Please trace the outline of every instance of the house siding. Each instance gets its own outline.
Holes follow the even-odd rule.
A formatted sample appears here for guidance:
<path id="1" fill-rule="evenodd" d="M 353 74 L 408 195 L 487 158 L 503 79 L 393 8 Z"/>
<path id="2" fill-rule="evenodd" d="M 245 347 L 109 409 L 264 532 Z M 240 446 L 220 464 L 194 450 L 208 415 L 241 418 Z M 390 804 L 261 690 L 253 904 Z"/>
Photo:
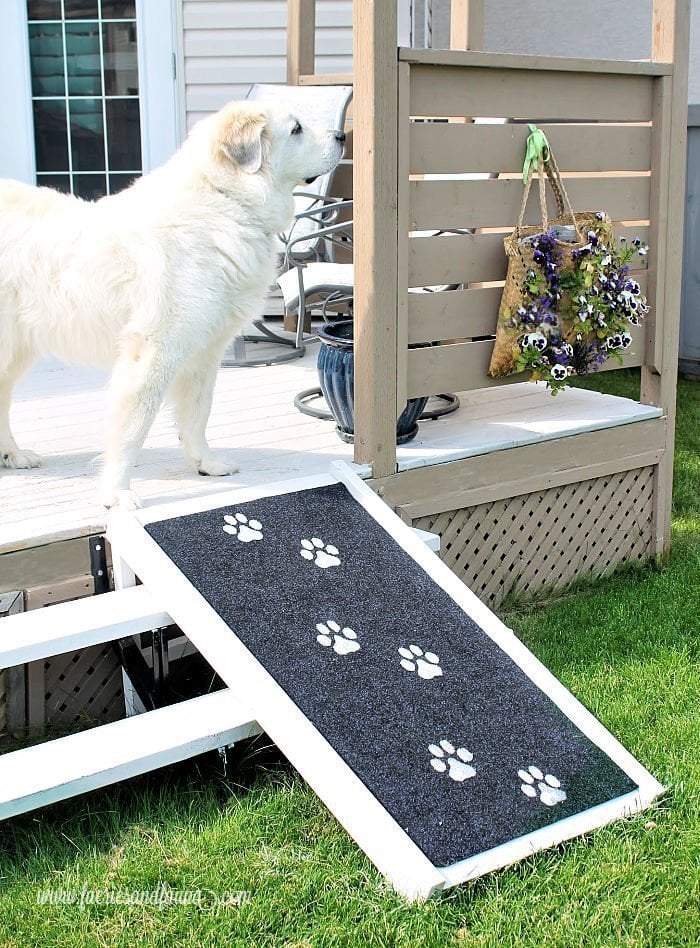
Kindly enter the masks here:
<path id="1" fill-rule="evenodd" d="M 183 106 L 188 130 L 199 119 L 232 99 L 244 98 L 252 83 L 283 83 L 286 79 L 286 36 L 287 0 L 182 0 L 182 36 Z M 316 72 L 321 73 L 350 72 L 352 68 L 352 0 L 319 0 L 317 5 Z"/>

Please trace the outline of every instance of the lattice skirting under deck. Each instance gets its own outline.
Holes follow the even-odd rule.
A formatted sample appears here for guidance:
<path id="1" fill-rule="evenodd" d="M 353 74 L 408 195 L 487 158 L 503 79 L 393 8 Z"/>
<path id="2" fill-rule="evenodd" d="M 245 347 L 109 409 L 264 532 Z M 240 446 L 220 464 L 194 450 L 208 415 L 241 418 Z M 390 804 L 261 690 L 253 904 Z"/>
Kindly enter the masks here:
<path id="1" fill-rule="evenodd" d="M 26 728 L 33 729 L 46 726 L 68 731 L 119 719 L 124 716 L 124 701 L 121 668 L 118 656 L 111 643 L 86 648 L 78 652 L 69 653 L 30 663 L 22 677 L 22 701 L 26 703 L 26 714 L 21 721 L 15 721 L 10 730 L 19 737 Z M 6 673 L 0 671 L 0 737 L 7 731 L 6 709 L 7 705 Z"/>
<path id="2" fill-rule="evenodd" d="M 56 656 L 35 664 L 37 668 L 29 671 L 27 700 L 30 721 L 40 719 L 43 704 L 44 723 L 49 726 L 69 728 L 73 726 L 102 723 L 124 717 L 124 705 L 121 666 L 116 653 L 111 643 L 86 648 L 78 652 Z"/>
<path id="3" fill-rule="evenodd" d="M 492 606 L 498 606 L 509 593 L 524 598 L 544 590 L 556 590 L 587 574 L 605 575 L 624 562 L 642 560 L 652 555 L 654 550 L 652 521 L 654 467 L 650 466 L 476 506 L 424 516 L 413 521 L 413 526 L 440 534 L 442 541 L 441 557 L 477 596 Z"/>

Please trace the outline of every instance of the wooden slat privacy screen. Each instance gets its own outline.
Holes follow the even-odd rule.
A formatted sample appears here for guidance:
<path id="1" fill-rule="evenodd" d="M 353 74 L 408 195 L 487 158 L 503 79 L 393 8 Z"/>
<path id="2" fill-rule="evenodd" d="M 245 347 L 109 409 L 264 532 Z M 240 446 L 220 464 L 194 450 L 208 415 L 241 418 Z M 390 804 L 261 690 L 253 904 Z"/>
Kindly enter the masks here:
<path id="1" fill-rule="evenodd" d="M 663 65 L 634 63 L 632 72 L 597 73 L 589 71 L 458 66 L 410 62 L 404 112 L 398 120 L 408 126 L 403 136 L 408 148 L 407 175 L 399 180 L 399 202 L 406 202 L 408 231 L 399 242 L 400 271 L 407 283 L 400 287 L 399 313 L 406 316 L 405 338 L 407 345 L 428 344 L 405 352 L 407 398 L 450 390 L 462 391 L 497 383 L 486 376 L 506 266 L 503 239 L 517 221 L 523 190 L 520 176 L 529 122 L 536 122 L 548 135 L 575 210 L 604 210 L 613 218 L 617 235 L 653 242 L 654 234 L 649 224 L 653 184 L 651 176 L 655 111 L 655 82 Z M 645 331 L 639 329 L 623 364 L 636 367 L 645 363 Z M 539 221 L 539 203 L 533 190 L 525 222 Z M 652 295 L 654 283 L 642 272 L 637 276 Z M 448 284 L 456 289 L 427 293 L 420 290 Z"/>
<path id="2" fill-rule="evenodd" d="M 409 217 L 412 230 L 461 228 L 510 227 L 517 219 L 522 199 L 523 189 L 521 180 L 493 180 L 433 180 L 413 181 L 409 183 Z M 574 209 L 606 209 L 613 220 L 649 220 L 649 178 L 640 175 L 633 177 L 598 177 L 569 179 L 564 182 Z M 539 206 L 533 195 L 524 223 L 538 223 L 540 219 Z"/>
<path id="3" fill-rule="evenodd" d="M 530 68 L 520 69 L 475 66 L 466 68 L 435 65 L 411 64 L 410 111 L 413 116 L 496 116 L 541 122 L 552 120 L 647 122 L 652 120 L 652 77 L 644 75 L 566 71 Z"/>

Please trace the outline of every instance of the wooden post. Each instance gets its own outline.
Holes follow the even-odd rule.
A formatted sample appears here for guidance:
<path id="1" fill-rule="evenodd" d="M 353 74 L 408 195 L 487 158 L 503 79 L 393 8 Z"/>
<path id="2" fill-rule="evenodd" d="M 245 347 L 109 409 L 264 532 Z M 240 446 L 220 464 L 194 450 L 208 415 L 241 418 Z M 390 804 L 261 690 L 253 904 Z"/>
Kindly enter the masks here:
<path id="1" fill-rule="evenodd" d="M 18 738 L 26 727 L 26 702 L 25 665 L 15 665 L 0 671 L 0 693 L 4 693 L 4 720 L 0 720 L 0 735 L 5 733 Z M 24 611 L 24 600 L 21 590 L 10 592 L 0 592 L 0 618 L 17 614 Z"/>
<path id="2" fill-rule="evenodd" d="M 300 75 L 312 75 L 315 71 L 315 0 L 288 0 L 287 47 L 287 83 L 291 85 L 298 85 Z"/>
<path id="3" fill-rule="evenodd" d="M 641 401 L 662 407 L 668 421 L 666 449 L 656 473 L 654 524 L 657 556 L 666 554 L 669 548 L 675 432 L 675 410 L 677 381 L 683 247 L 683 225 L 685 206 L 685 181 L 690 0 L 653 0 L 652 60 L 674 63 L 670 88 L 660 89 L 657 100 L 661 119 L 655 133 L 659 138 L 654 147 L 653 187 L 660 193 L 656 239 L 656 259 L 649 262 L 656 271 L 657 285 L 654 339 L 650 341 L 648 361 L 642 369 Z"/>
<path id="4" fill-rule="evenodd" d="M 675 62 L 674 53 L 674 0 L 653 0 L 652 19 L 652 60 L 662 62 Z"/>
<path id="5" fill-rule="evenodd" d="M 484 0 L 451 0 L 450 41 L 450 48 L 464 50 L 484 50 Z"/>
<path id="6" fill-rule="evenodd" d="M 355 0 L 353 25 L 354 87 L 353 131 L 355 303 L 354 308 L 355 396 L 355 461 L 372 464 L 374 477 L 394 474 L 396 465 L 397 317 L 397 255 L 398 227 L 397 204 L 398 159 L 397 136 L 397 12 L 395 3 L 378 3 L 371 0 Z"/>

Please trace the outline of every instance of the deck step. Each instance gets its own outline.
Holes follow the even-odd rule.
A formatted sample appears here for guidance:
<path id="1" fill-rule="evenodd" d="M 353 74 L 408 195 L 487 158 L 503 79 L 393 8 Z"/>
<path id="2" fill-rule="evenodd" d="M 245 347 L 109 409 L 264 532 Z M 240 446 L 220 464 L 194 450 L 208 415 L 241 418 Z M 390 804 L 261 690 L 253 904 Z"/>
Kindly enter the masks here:
<path id="1" fill-rule="evenodd" d="M 161 609 L 144 586 L 135 586 L 127 589 L 106 593 L 6 617 L 0 620 L 0 669 L 137 634 L 173 624 L 169 614 Z"/>
<path id="2" fill-rule="evenodd" d="M 34 746 L 0 756 L 0 819 L 4 819 L 183 760 L 217 748 L 227 746 L 261 731 L 248 712 L 235 698 L 229 689 L 220 691 Z"/>

